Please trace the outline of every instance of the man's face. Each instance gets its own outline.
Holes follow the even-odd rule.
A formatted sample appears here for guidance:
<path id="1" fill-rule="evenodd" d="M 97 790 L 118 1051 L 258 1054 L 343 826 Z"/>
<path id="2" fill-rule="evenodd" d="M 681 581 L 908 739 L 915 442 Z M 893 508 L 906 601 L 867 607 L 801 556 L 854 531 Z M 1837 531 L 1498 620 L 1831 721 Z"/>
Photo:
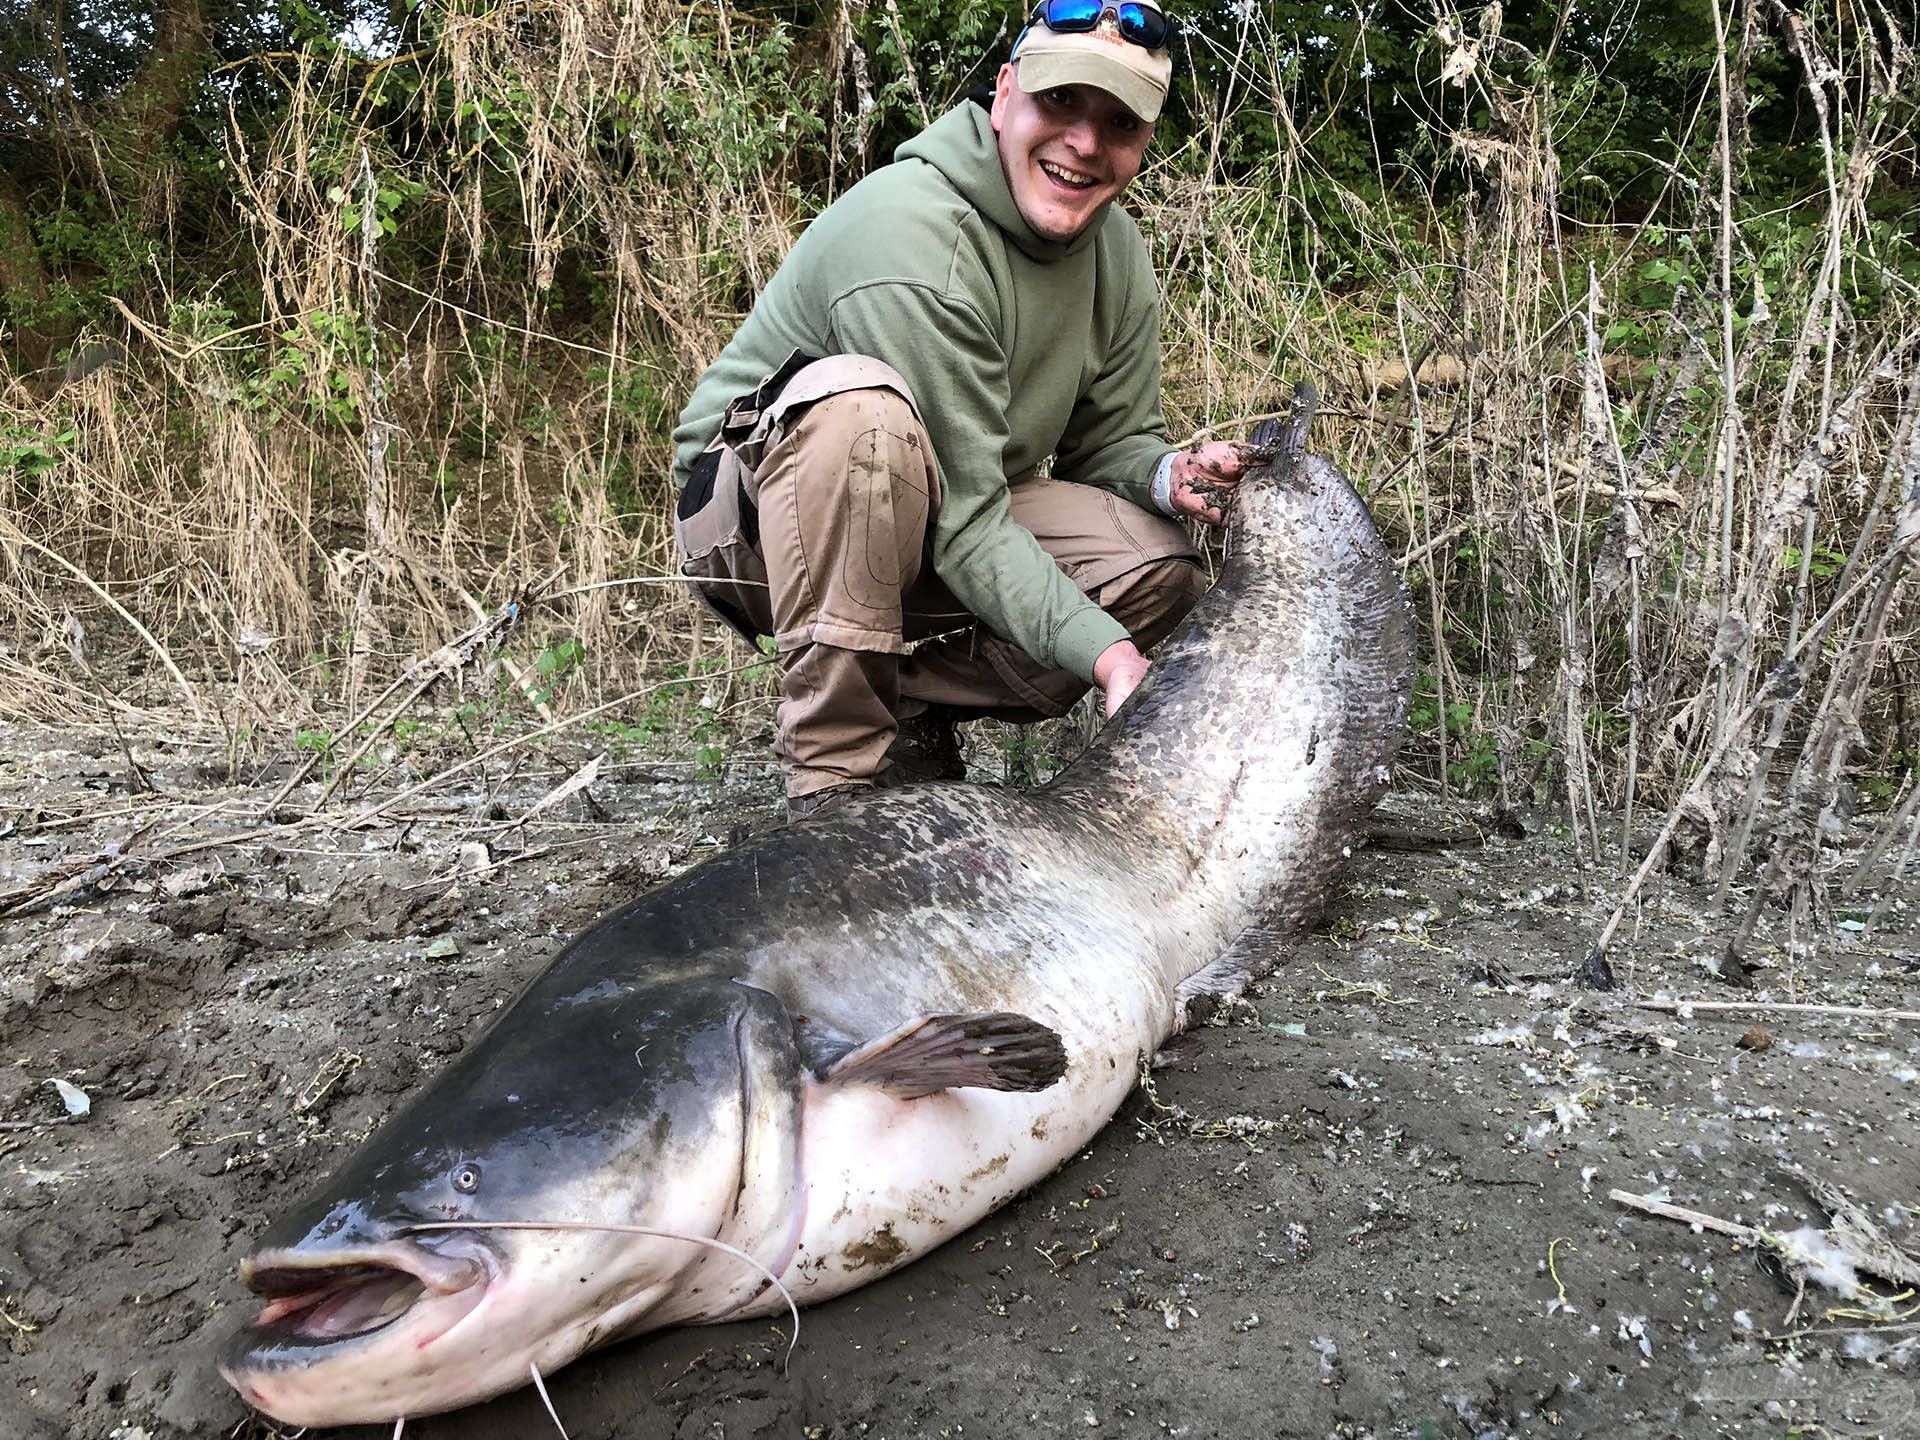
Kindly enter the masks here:
<path id="1" fill-rule="evenodd" d="M 1083 85 L 1065 86 L 1031 95 L 1019 89 L 1015 64 L 1006 64 L 1000 71 L 991 117 L 1003 169 L 1019 213 L 1036 234 L 1058 243 L 1072 240 L 1135 178 L 1153 129 L 1104 89 Z"/>

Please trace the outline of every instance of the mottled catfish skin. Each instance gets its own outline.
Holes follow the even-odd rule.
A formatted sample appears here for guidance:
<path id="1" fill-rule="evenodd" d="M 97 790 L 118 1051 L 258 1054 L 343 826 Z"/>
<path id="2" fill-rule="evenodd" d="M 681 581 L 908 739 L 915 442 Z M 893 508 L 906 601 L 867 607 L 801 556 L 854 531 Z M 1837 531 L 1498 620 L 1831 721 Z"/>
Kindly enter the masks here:
<path id="1" fill-rule="evenodd" d="M 1335 467 L 1311 455 L 1244 481 L 1220 581 L 1164 650 L 1125 713 L 1051 786 L 1026 794 L 953 784 L 877 794 L 828 821 L 780 830 L 698 867 L 602 921 L 571 944 L 494 1025 L 295 1211 L 267 1232 L 241 1277 L 267 1303 L 225 1348 L 222 1371 L 252 1404 L 291 1425 L 373 1422 L 452 1409 L 520 1386 L 610 1339 L 661 1326 L 771 1313 L 785 1304 L 759 1271 L 720 1249 L 673 1239 L 596 1231 L 409 1230 L 424 1221 L 569 1221 L 642 1226 L 715 1239 L 751 1254 L 804 1304 L 865 1284 L 950 1238 L 1073 1156 L 1116 1111 L 1146 1058 L 1180 1027 L 1187 997 L 1245 983 L 1243 931 L 1291 932 L 1320 902 L 1383 785 L 1404 724 L 1413 663 L 1409 606 L 1364 506 Z"/>

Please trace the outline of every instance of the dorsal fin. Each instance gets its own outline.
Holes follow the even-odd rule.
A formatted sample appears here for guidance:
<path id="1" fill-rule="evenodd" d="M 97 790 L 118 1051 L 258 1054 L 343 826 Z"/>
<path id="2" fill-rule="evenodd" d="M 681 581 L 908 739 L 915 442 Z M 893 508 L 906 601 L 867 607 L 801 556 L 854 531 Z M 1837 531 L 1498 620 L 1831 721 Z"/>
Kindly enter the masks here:
<path id="1" fill-rule="evenodd" d="M 923 1015 L 842 1055 L 820 1077 L 829 1083 L 871 1085 L 899 1098 L 915 1098 L 954 1088 L 979 1088 L 1006 1091 L 1039 1091 L 1057 1082 L 1065 1073 L 1067 1055 L 1057 1032 L 1027 1016 L 1007 1012 Z"/>

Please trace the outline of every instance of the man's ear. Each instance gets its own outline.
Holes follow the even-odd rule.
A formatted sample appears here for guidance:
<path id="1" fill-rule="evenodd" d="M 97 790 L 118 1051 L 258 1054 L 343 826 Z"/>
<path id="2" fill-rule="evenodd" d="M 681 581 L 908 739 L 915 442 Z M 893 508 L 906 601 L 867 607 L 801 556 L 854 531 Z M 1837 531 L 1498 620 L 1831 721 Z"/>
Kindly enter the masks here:
<path id="1" fill-rule="evenodd" d="M 993 130 L 997 135 L 1001 130 L 1005 113 L 1012 91 L 1017 87 L 1017 70 L 1015 64 L 1009 62 L 1002 65 L 998 74 L 994 98 L 990 113 L 990 119 Z"/>

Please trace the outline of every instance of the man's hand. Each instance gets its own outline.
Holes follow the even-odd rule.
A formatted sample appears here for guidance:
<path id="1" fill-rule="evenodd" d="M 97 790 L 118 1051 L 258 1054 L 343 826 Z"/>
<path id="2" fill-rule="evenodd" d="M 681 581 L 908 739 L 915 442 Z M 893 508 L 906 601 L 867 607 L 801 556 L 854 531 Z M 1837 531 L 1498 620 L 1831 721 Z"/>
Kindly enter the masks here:
<path id="1" fill-rule="evenodd" d="M 1149 668 L 1149 662 L 1130 640 L 1121 640 L 1107 647 L 1095 661 L 1093 679 L 1105 691 L 1105 718 L 1110 719 L 1145 677 Z"/>
<path id="2" fill-rule="evenodd" d="M 1217 526 L 1225 524 L 1225 513 L 1241 477 L 1260 462 L 1261 451 L 1234 442 L 1214 441 L 1194 445 L 1175 455 L 1169 475 L 1169 500 L 1176 513 Z"/>

